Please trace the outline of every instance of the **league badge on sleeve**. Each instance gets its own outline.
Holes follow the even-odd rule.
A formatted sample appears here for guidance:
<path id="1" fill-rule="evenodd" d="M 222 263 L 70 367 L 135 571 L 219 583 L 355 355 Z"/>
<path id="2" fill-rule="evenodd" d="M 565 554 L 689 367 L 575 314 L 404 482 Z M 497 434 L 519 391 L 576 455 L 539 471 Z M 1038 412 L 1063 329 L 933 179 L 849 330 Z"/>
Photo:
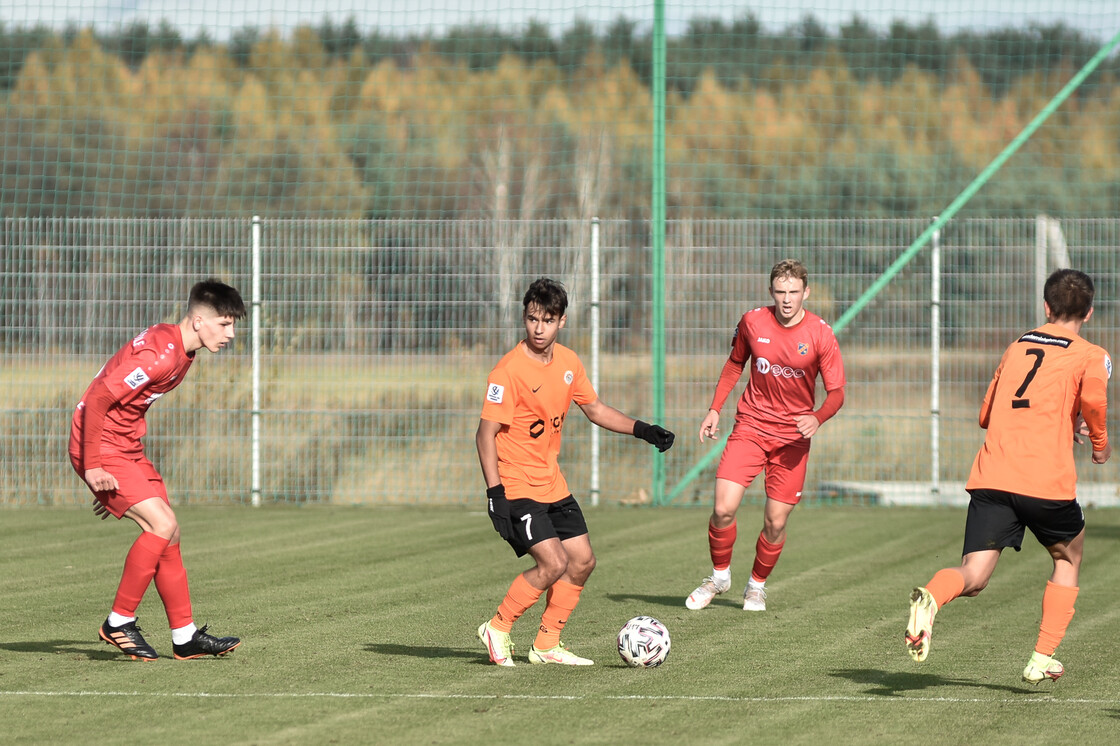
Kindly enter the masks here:
<path id="1" fill-rule="evenodd" d="M 504 396 L 504 387 L 495 383 L 490 383 L 487 390 L 486 400 L 491 403 L 498 404 L 502 403 Z"/>
<path id="2" fill-rule="evenodd" d="M 137 367 L 124 378 L 124 383 L 134 390 L 140 387 L 149 381 L 150 379 L 142 367 Z"/>

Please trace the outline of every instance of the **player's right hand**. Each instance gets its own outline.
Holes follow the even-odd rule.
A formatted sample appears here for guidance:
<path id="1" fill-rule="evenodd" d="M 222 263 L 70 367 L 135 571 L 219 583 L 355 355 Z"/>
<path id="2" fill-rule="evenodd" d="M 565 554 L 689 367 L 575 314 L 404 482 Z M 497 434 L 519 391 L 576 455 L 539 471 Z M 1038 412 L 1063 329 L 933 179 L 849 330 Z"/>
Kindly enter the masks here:
<path id="1" fill-rule="evenodd" d="M 1111 455 L 1111 444 L 1107 444 L 1104 450 L 1100 451 L 1093 450 L 1092 459 L 1093 463 L 1098 465 L 1106 463 L 1109 459 Z"/>
<path id="2" fill-rule="evenodd" d="M 702 444 L 706 438 L 717 439 L 719 430 L 718 425 L 720 417 L 719 412 L 710 408 L 707 414 L 701 424 L 699 431 L 699 439 Z"/>
<path id="3" fill-rule="evenodd" d="M 503 540 L 509 540 L 513 534 L 513 526 L 508 501 L 505 495 L 504 485 L 499 484 L 486 490 L 488 509 L 488 513 L 495 529 Z"/>
<path id="4" fill-rule="evenodd" d="M 113 491 L 119 489 L 119 484 L 116 478 L 101 467 L 97 467 L 86 470 L 84 474 L 84 479 L 91 489 L 96 492 L 100 492 Z"/>

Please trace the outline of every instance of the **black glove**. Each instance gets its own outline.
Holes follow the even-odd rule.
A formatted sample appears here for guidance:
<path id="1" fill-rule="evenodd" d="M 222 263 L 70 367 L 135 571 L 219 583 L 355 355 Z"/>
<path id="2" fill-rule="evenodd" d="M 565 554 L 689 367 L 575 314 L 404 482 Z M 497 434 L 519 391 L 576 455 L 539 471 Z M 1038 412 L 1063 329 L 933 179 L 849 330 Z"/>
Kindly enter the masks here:
<path id="1" fill-rule="evenodd" d="M 492 521 L 494 528 L 499 534 L 503 540 L 508 540 L 513 534 L 513 525 L 510 515 L 509 504 L 505 494 L 504 485 L 500 484 L 486 489 L 488 507 L 488 513 Z"/>
<path id="2" fill-rule="evenodd" d="M 668 450 L 673 444 L 675 437 L 674 433 L 665 429 L 658 425 L 652 425 L 642 421 L 636 420 L 633 430 L 633 435 L 638 438 L 644 440 L 657 448 L 661 452 Z"/>

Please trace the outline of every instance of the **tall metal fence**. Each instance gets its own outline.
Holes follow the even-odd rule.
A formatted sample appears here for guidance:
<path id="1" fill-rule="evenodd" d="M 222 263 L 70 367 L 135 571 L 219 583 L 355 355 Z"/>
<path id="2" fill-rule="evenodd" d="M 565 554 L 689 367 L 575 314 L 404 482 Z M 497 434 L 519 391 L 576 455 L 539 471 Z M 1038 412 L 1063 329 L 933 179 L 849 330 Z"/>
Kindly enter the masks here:
<path id="1" fill-rule="evenodd" d="M 529 281 L 545 274 L 566 282 L 572 302 L 561 340 L 588 360 L 590 349 L 591 224 L 585 221 L 264 220 L 260 248 L 260 493 L 263 502 L 414 504 L 476 502 L 482 486 L 473 439 L 488 370 L 520 337 L 520 297 Z M 841 482 L 921 482 L 963 479 L 982 434 L 974 422 L 978 406 L 999 354 L 1019 332 L 1042 321 L 1035 278 L 1061 262 L 1088 271 L 1098 283 L 1096 312 L 1084 335 L 1115 353 L 1120 329 L 1120 220 L 1047 221 L 1031 219 L 975 219 L 950 222 L 940 234 L 940 339 L 931 339 L 930 252 L 917 257 L 840 335 L 849 383 L 846 406 L 815 438 L 807 492 L 825 500 L 835 496 L 821 486 Z M 66 445 L 72 408 L 105 359 L 151 323 L 181 319 L 189 286 L 208 275 L 233 283 L 252 301 L 252 220 L 248 219 L 9 219 L 0 223 L 0 484 L 0 505 L 86 504 L 88 493 L 68 464 Z M 767 302 L 768 269 L 783 256 L 799 257 L 810 267 L 810 310 L 836 320 L 928 224 L 927 220 L 790 220 L 675 220 L 666 225 L 665 326 L 666 425 L 679 434 L 665 461 L 669 483 L 676 483 L 713 446 L 700 444 L 696 435 L 741 313 Z M 151 408 L 146 446 L 178 503 L 241 503 L 250 500 L 253 401 L 250 340 L 245 323 L 233 348 L 213 357 L 203 352 L 183 386 Z M 603 220 L 598 250 L 602 399 L 636 416 L 648 416 L 652 399 L 650 237 L 646 221 Z M 630 438 L 603 434 L 601 490 L 603 502 L 642 502 L 650 490 L 650 449 Z M 590 423 L 570 415 L 561 462 L 577 495 L 586 494 L 590 480 Z M 714 466 L 676 495 L 678 504 L 709 504 Z M 931 354 L 939 341 L 938 437 L 931 440 Z M 1111 482 L 1104 470 L 1081 468 L 1082 483 Z"/>

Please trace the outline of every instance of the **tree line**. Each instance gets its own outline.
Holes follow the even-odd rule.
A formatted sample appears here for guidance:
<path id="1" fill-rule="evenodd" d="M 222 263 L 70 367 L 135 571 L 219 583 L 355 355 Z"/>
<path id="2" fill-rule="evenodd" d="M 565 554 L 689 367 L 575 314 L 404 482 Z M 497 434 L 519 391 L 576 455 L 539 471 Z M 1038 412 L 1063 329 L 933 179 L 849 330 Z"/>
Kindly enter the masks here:
<path id="1" fill-rule="evenodd" d="M 405 217 L 434 218 L 647 217 L 651 180 L 650 37 L 635 22 L 621 18 L 601 31 L 580 20 L 556 34 L 538 21 L 515 33 L 484 25 L 454 28 L 442 34 L 400 35 L 327 21 L 281 33 L 244 27 L 219 44 L 202 33 L 188 40 L 168 25 L 137 24 L 115 31 L 0 28 L 0 89 L 2 93 L 0 215 L 206 216 L 255 213 L 273 216 Z M 1099 48 L 1101 43 L 1061 24 L 945 35 L 931 22 L 915 25 L 897 21 L 881 33 L 857 16 L 832 34 L 811 16 L 782 32 L 768 32 L 749 13 L 736 19 L 696 18 L 667 42 L 666 154 L 670 216 L 745 217 L 911 216 L 936 214 L 997 154 Z M 1112 56 L 968 206 L 972 214 L 1112 216 L 1120 198 L 1120 58 Z"/>

